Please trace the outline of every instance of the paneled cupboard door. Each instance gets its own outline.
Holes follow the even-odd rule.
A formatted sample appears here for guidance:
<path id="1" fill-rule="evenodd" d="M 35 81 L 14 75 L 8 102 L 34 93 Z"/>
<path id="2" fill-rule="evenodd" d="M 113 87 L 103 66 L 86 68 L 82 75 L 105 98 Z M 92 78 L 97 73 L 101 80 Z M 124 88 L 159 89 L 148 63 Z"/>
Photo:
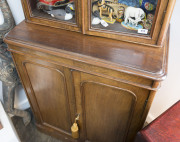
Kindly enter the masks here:
<path id="1" fill-rule="evenodd" d="M 95 142 L 115 142 L 132 141 L 136 133 L 139 128 L 139 124 L 144 122 L 140 122 L 144 109 L 145 105 L 149 95 L 149 91 L 148 90 L 126 84 L 108 79 L 85 73 L 77 71 L 73 71 L 73 75 L 75 87 L 76 99 L 77 112 L 81 114 L 79 123 L 80 127 L 80 138 L 82 141 Z"/>
<path id="2" fill-rule="evenodd" d="M 81 32 L 82 30 L 82 12 L 82 1 L 84 0 L 21 0 L 23 6 L 24 14 L 25 12 L 26 21 L 31 23 L 43 25 L 57 28 L 64 29 L 68 30 Z"/>
<path id="3" fill-rule="evenodd" d="M 35 116 L 36 122 L 38 126 L 44 129 L 48 129 L 48 131 L 55 132 L 61 134 L 70 139 L 71 139 L 71 127 L 74 121 L 76 115 L 76 111 L 72 80 L 71 74 L 69 69 L 58 65 L 46 62 L 41 60 L 29 58 L 24 56 L 13 53 L 14 60 L 16 61 L 16 65 L 17 67 L 23 83 L 26 89 L 27 95 L 29 99 Z"/>

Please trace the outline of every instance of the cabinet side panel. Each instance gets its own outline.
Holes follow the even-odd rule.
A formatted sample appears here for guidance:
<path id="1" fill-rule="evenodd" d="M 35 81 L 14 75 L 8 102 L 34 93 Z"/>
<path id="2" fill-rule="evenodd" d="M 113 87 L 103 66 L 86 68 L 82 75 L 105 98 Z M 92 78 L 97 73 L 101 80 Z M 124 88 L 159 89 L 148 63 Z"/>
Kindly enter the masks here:
<path id="1" fill-rule="evenodd" d="M 83 100 L 84 104 L 83 106 L 85 114 L 84 114 L 86 134 L 86 139 L 90 141 L 103 142 L 112 142 L 124 141 L 127 131 L 129 127 L 129 123 L 135 106 L 136 100 L 136 98 L 134 94 L 124 89 L 114 87 L 99 83 L 89 82 L 87 82 L 82 84 Z"/>
<path id="2" fill-rule="evenodd" d="M 33 90 L 36 101 L 38 105 L 41 117 L 43 124 L 54 129 L 65 132 L 70 133 L 71 122 L 70 117 L 68 100 L 67 96 L 66 83 L 64 75 L 60 70 L 58 70 L 51 68 L 45 67 L 40 65 L 27 62 L 24 65 L 26 72 Z"/>

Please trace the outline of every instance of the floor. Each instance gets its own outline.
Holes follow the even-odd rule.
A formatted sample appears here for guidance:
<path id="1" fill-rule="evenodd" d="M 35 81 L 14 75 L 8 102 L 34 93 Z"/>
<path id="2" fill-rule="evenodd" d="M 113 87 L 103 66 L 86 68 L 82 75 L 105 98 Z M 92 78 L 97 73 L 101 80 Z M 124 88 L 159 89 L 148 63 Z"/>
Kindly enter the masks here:
<path id="1" fill-rule="evenodd" d="M 33 119 L 30 124 L 27 125 L 29 126 L 25 126 L 23 123 L 22 118 L 15 116 L 11 118 L 13 119 L 12 120 L 18 134 L 21 141 L 22 142 L 63 142 L 61 141 L 56 139 L 43 133 L 42 133 L 36 129 L 35 124 Z"/>
<path id="2" fill-rule="evenodd" d="M 63 142 L 61 141 L 56 139 L 43 133 L 42 133 L 36 129 L 34 119 L 32 119 L 31 123 L 26 126 L 23 124 L 22 118 L 15 116 L 13 118 L 12 116 L 12 121 L 15 127 L 21 141 L 22 142 Z M 146 126 L 148 123 L 147 122 L 143 125 Z"/>

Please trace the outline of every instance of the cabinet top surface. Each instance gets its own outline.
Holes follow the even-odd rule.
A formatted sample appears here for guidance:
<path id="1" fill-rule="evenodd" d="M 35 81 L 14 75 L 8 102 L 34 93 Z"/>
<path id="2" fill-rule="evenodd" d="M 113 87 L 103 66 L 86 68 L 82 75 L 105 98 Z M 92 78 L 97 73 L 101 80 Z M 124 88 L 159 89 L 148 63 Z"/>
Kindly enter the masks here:
<path id="1" fill-rule="evenodd" d="M 158 48 L 140 45 L 124 42 L 98 37 L 85 35 L 75 32 L 68 31 L 31 24 L 23 22 L 17 26 L 5 37 L 5 41 L 10 45 L 20 46 L 26 48 L 31 48 L 31 49 L 56 55 L 62 54 L 66 57 L 96 65 L 121 71 L 158 80 L 162 80 L 166 75 L 167 69 L 168 47 L 168 36 L 163 48 Z"/>

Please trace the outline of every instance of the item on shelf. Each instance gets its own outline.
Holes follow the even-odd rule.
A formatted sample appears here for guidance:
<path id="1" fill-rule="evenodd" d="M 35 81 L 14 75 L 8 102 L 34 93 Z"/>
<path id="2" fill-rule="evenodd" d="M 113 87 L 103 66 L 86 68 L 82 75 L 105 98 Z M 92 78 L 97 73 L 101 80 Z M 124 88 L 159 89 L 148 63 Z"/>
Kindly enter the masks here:
<path id="1" fill-rule="evenodd" d="M 147 29 L 149 32 L 151 30 L 152 24 L 149 20 L 147 20 L 143 21 L 144 30 L 145 29 Z"/>
<path id="2" fill-rule="evenodd" d="M 152 14 L 148 14 L 147 17 L 147 19 L 143 21 L 143 25 L 146 30 L 147 28 L 149 32 L 150 31 L 153 23 L 154 15 Z"/>
<path id="3" fill-rule="evenodd" d="M 148 21 L 153 22 L 154 18 L 154 15 L 152 14 L 148 14 L 147 16 L 147 20 L 150 20 Z"/>
<path id="4" fill-rule="evenodd" d="M 111 24 L 113 24 L 117 21 L 114 19 L 110 20 L 108 17 L 104 16 L 102 16 L 102 20 L 103 20 L 108 23 Z"/>
<path id="5" fill-rule="evenodd" d="M 131 24 L 133 21 L 133 25 L 136 25 L 145 18 L 145 12 L 140 8 L 131 7 L 127 7 L 125 11 L 124 22 L 126 24 L 128 24 L 128 22 L 130 26 L 130 22 L 131 20 Z M 134 18 L 134 20 L 131 19 Z"/>
<path id="6" fill-rule="evenodd" d="M 138 29 L 143 29 L 143 26 L 140 24 L 139 24 L 136 26 L 135 24 L 127 23 L 127 25 L 124 21 L 120 23 L 122 24 L 121 25 L 127 29 L 138 31 Z"/>
<path id="7" fill-rule="evenodd" d="M 92 17 L 93 17 L 92 20 L 92 24 L 95 25 L 100 24 L 100 23 L 105 27 L 109 26 L 108 25 L 108 23 L 107 23 L 103 20 L 102 19 L 100 16 L 100 14 L 98 10 L 96 10 L 95 12 L 94 10 Z"/>
<path id="8" fill-rule="evenodd" d="M 123 4 L 122 4 L 115 2 L 117 1 L 111 1 L 100 0 L 96 1 L 93 1 L 92 6 L 92 11 L 97 11 L 97 9 L 100 13 L 100 17 L 103 18 L 101 17 L 106 16 L 110 19 L 106 21 L 110 21 L 110 23 L 114 23 L 114 20 L 112 19 L 117 19 L 118 22 L 118 20 L 123 18 L 125 9 L 128 6 Z"/>
<path id="9" fill-rule="evenodd" d="M 67 5 L 65 9 L 66 13 L 72 13 L 70 14 L 75 15 L 75 4 L 73 3 L 71 3 Z"/>
<path id="10" fill-rule="evenodd" d="M 126 8 L 129 6 L 119 3 L 111 2 L 107 2 L 107 5 L 113 8 L 114 10 L 112 14 L 112 15 L 114 19 L 119 18 L 117 19 L 123 18 L 125 9 Z"/>
<path id="11" fill-rule="evenodd" d="M 97 25 L 101 23 L 101 21 L 98 17 L 94 17 L 93 15 L 92 20 L 92 25 Z"/>
<path id="12" fill-rule="evenodd" d="M 116 19 L 116 21 L 121 22 L 123 21 L 124 17 L 125 7 L 124 6 L 120 6 L 118 9 L 118 14 L 116 15 L 118 15 Z"/>
<path id="13" fill-rule="evenodd" d="M 98 5 L 100 13 L 100 17 L 102 18 L 103 12 L 109 13 L 108 14 L 109 18 L 112 23 L 113 20 L 113 16 L 114 8 L 106 4 L 105 0 L 98 0 Z"/>
<path id="14" fill-rule="evenodd" d="M 59 9 L 55 10 L 47 11 L 47 13 L 51 15 L 53 17 L 57 19 L 64 20 L 69 20 L 73 18 L 73 15 L 70 13 L 66 13 L 66 11 L 62 9 Z"/>
<path id="15" fill-rule="evenodd" d="M 74 4 L 68 4 L 65 9 L 66 10 L 62 9 L 56 9 L 48 11 L 46 12 L 49 14 L 53 17 L 57 18 L 55 19 L 65 20 L 69 20 L 73 18 L 73 15 L 75 15 L 74 9 L 75 11 L 74 6 Z"/>
<path id="16" fill-rule="evenodd" d="M 47 11 L 56 9 L 60 9 L 59 8 L 67 5 L 74 2 L 74 0 L 39 0 L 39 2 L 37 4 L 37 8 L 38 10 L 42 9 L 43 11 Z"/>
<path id="17" fill-rule="evenodd" d="M 130 24 L 132 24 L 132 25 L 137 27 L 138 23 L 142 21 L 141 19 L 137 19 L 135 20 L 131 18 L 128 19 Z"/>
<path id="18" fill-rule="evenodd" d="M 141 8 L 147 13 L 149 13 L 155 10 L 156 9 L 157 1 L 159 0 L 139 0 L 140 8 Z"/>

